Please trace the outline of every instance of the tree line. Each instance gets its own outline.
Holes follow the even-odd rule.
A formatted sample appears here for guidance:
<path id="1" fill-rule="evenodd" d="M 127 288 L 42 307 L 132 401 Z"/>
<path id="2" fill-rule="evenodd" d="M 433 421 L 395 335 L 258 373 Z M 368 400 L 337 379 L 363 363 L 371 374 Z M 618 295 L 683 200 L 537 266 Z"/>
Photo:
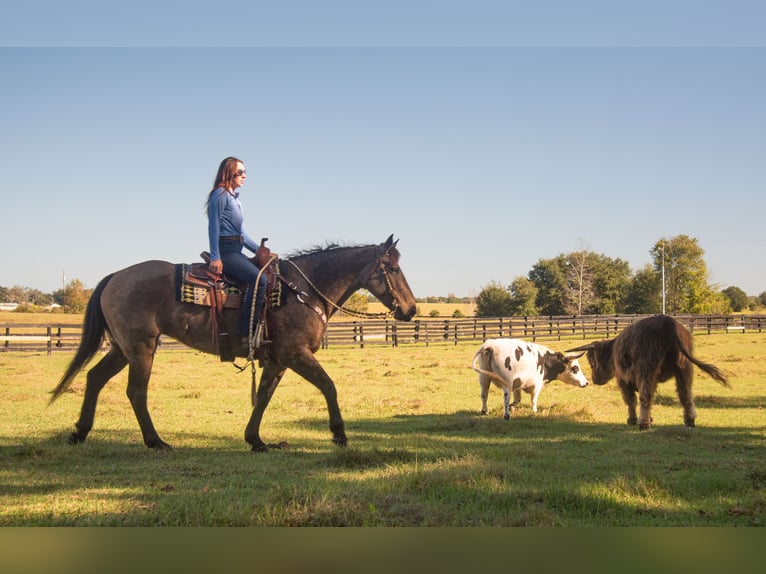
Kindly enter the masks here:
<path id="1" fill-rule="evenodd" d="M 652 261 L 634 273 L 626 261 L 593 252 L 584 246 L 573 252 L 548 259 L 539 259 L 526 276 L 516 277 L 508 287 L 495 282 L 483 287 L 476 299 L 476 315 L 480 317 L 558 315 L 649 314 L 663 310 L 663 283 L 665 312 L 672 314 L 721 314 L 766 308 L 766 291 L 757 296 L 749 296 L 739 287 L 731 286 L 721 290 L 710 284 L 704 253 L 696 238 L 681 235 L 658 240 L 650 250 Z M 55 303 L 65 312 L 80 313 L 84 311 L 92 292 L 78 279 L 74 279 L 61 289 L 48 293 L 26 287 L 0 287 L 0 302 L 19 302 L 19 311 L 35 311 Z M 345 304 L 349 309 L 365 312 L 372 295 L 357 293 Z M 471 299 L 450 294 L 445 297 L 431 296 L 417 300 L 421 302 L 469 303 Z"/>
<path id="2" fill-rule="evenodd" d="M 592 252 L 586 247 L 548 259 L 540 259 L 525 276 L 516 277 L 508 287 L 494 281 L 483 288 L 476 300 L 476 315 L 480 317 L 509 316 L 620 314 L 648 314 L 663 311 L 670 314 L 721 314 L 766 307 L 766 291 L 755 297 L 751 297 L 734 285 L 721 290 L 710 284 L 703 251 L 697 239 L 684 235 L 658 240 L 650 251 L 652 262 L 633 273 L 627 261 Z"/>
<path id="3" fill-rule="evenodd" d="M 60 305 L 60 311 L 71 313 L 80 313 L 84 312 L 93 289 L 87 289 L 79 279 L 74 279 L 61 289 L 48 293 L 44 293 L 37 289 L 19 286 L 8 287 L 0 286 L 0 302 L 10 302 L 19 304 L 17 311 L 21 312 L 30 311 L 36 311 L 54 304 Z"/>

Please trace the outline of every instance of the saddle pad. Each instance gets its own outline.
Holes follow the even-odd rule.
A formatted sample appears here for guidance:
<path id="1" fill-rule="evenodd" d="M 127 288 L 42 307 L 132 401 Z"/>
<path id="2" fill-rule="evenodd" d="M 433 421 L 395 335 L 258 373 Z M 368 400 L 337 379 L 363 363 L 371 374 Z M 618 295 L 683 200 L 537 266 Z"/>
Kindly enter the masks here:
<path id="1" fill-rule="evenodd" d="M 211 284 L 204 285 L 198 278 L 189 277 L 189 270 L 191 266 L 187 264 L 176 264 L 175 269 L 176 301 L 195 304 L 210 307 L 212 303 L 211 296 Z M 216 288 L 223 291 L 223 306 L 226 308 L 240 308 L 243 293 L 236 287 L 228 284 L 224 285 L 217 285 Z"/>

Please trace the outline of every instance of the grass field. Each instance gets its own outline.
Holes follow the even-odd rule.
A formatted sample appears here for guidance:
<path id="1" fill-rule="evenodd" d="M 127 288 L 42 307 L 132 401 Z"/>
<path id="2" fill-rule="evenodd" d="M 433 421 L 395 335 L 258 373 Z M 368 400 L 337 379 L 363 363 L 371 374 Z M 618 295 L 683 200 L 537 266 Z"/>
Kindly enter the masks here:
<path id="1" fill-rule="evenodd" d="M 728 390 L 698 372 L 696 378 L 697 428 L 685 428 L 672 381 L 659 387 L 652 430 L 641 432 L 625 425 L 626 411 L 616 384 L 578 389 L 554 381 L 540 395 L 540 412 L 532 414 L 527 394 L 509 422 L 502 419 L 502 393 L 492 388 L 489 415 L 481 417 L 478 378 L 467 366 L 478 345 L 324 350 L 317 355 L 336 382 L 350 444 L 344 450 L 332 446 L 324 400 L 316 388 L 290 372 L 281 383 L 264 418 L 261 435 L 268 443 L 285 443 L 287 447 L 253 455 L 242 437 L 250 412 L 250 374 L 193 351 L 162 351 L 157 355 L 148 402 L 160 435 L 176 449 L 157 453 L 145 448 L 125 393 L 126 370 L 102 391 L 94 429 L 85 443 L 74 448 L 65 442 L 81 407 L 84 373 L 56 403 L 47 407 L 48 396 L 72 356 L 0 353 L 0 526 L 120 525 L 124 526 L 761 526 L 766 519 L 766 417 L 766 334 L 696 336 L 696 355 L 723 368 L 733 385 Z"/>

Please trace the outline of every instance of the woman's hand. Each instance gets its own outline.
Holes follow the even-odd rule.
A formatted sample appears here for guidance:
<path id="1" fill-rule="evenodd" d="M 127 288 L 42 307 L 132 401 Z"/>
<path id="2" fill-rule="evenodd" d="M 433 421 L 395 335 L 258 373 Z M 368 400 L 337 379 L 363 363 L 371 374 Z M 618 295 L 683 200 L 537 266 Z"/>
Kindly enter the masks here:
<path id="1" fill-rule="evenodd" d="M 209 266 L 209 270 L 213 273 L 217 275 L 218 275 L 222 274 L 223 268 L 223 264 L 221 260 L 215 260 L 210 262 Z"/>

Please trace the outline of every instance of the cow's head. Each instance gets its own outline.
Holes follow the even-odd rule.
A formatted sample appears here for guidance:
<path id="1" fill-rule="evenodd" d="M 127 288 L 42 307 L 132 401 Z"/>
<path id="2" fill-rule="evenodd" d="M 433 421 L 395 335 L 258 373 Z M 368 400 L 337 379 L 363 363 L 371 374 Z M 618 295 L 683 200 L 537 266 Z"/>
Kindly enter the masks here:
<path id="1" fill-rule="evenodd" d="M 614 367 L 612 358 L 612 354 L 614 339 L 609 340 L 598 341 L 569 350 L 566 352 L 582 351 L 587 353 L 587 358 L 591 367 L 593 383 L 597 385 L 605 385 L 614 375 Z M 582 352 L 578 357 L 582 355 Z"/>
<path id="2" fill-rule="evenodd" d="M 585 352 L 574 355 L 565 355 L 560 352 L 552 353 L 548 352 L 545 357 L 545 371 L 547 380 L 559 380 L 567 384 L 579 387 L 585 387 L 589 384 L 587 379 L 584 375 L 577 359 L 582 356 Z"/>

